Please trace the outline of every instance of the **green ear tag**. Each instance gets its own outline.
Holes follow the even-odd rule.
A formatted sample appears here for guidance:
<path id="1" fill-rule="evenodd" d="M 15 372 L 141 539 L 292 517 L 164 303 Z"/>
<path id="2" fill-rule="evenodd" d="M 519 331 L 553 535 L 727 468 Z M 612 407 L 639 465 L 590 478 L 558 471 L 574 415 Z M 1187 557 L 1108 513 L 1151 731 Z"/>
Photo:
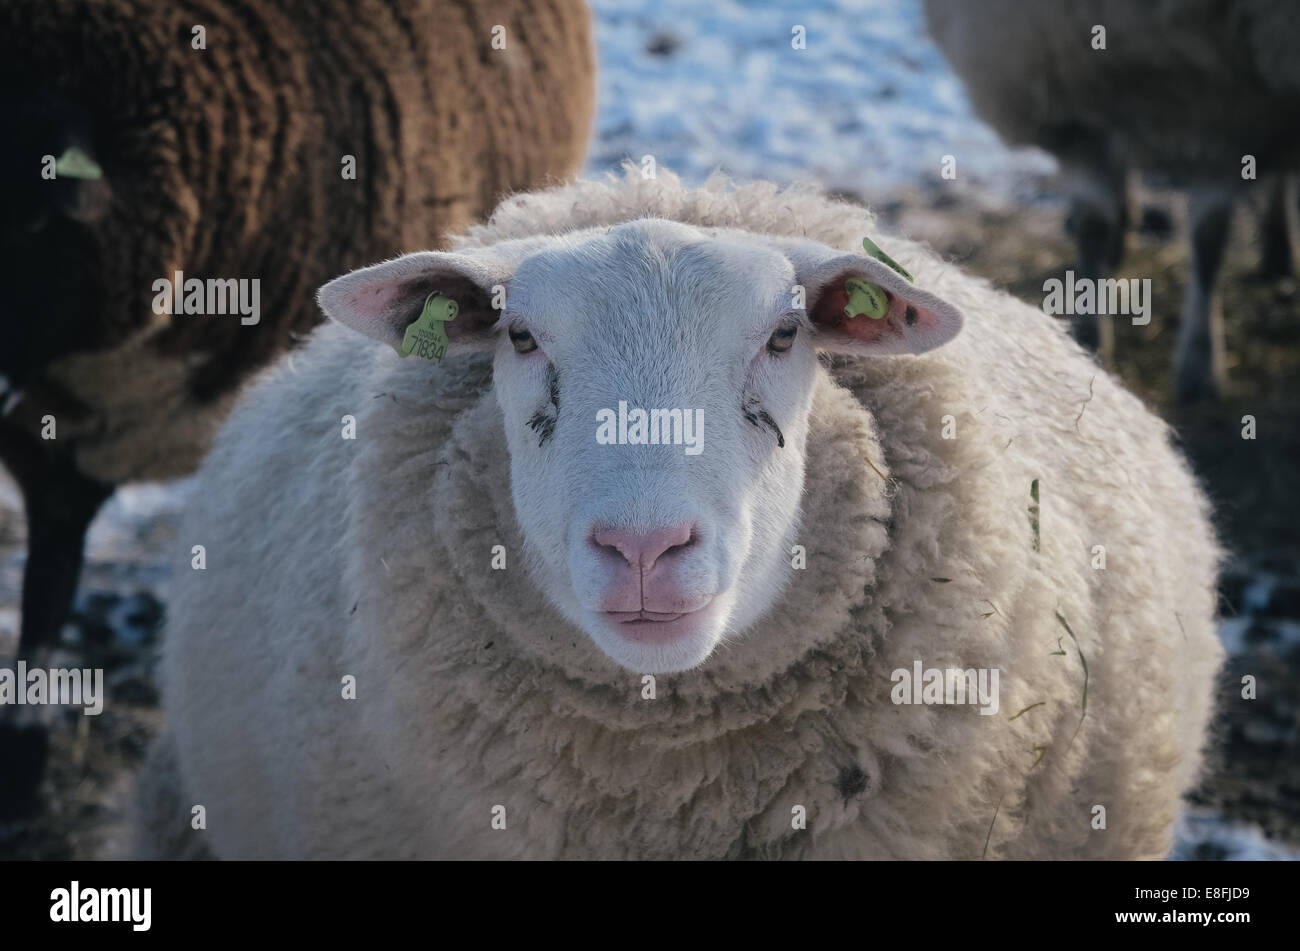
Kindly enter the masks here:
<path id="1" fill-rule="evenodd" d="M 845 289 L 848 294 L 848 301 L 844 309 L 845 316 L 850 319 L 863 314 L 871 319 L 882 319 L 888 313 L 889 303 L 887 294 L 876 284 L 857 278 L 852 278 L 845 282 Z M 869 256 L 878 260 L 912 283 L 912 276 L 868 237 L 863 237 L 863 248 Z"/>
<path id="2" fill-rule="evenodd" d="M 849 278 L 844 285 L 848 294 L 848 301 L 844 309 L 845 316 L 850 319 L 863 314 L 872 319 L 882 319 L 887 314 L 889 307 L 888 299 L 883 289 L 877 285 L 858 278 Z"/>
<path id="3" fill-rule="evenodd" d="M 912 275 L 886 253 L 868 237 L 864 237 L 863 246 L 868 255 L 880 261 L 898 273 L 910 282 L 914 282 Z"/>
<path id="4" fill-rule="evenodd" d="M 438 291 L 428 295 L 420 316 L 406 328 L 402 344 L 398 350 L 399 356 L 404 357 L 414 354 L 439 364 L 445 357 L 448 341 L 444 324 L 457 316 L 458 304 Z"/>
<path id="5" fill-rule="evenodd" d="M 79 148 L 74 146 L 67 149 L 55 162 L 55 178 L 98 180 L 103 178 L 102 170 L 89 155 Z"/>

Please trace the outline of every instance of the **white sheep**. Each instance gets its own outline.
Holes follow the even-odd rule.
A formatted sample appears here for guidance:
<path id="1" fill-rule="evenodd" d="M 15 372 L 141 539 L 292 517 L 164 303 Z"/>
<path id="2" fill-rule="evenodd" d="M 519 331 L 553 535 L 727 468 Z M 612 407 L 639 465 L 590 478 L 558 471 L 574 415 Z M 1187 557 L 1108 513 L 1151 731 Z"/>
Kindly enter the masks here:
<path id="1" fill-rule="evenodd" d="M 1233 202 L 1260 181 L 1271 181 L 1270 212 L 1264 231 L 1266 270 L 1281 271 L 1300 266 L 1300 228 L 1295 179 L 1286 176 L 1300 169 L 1300 125 L 1288 119 L 1300 110 L 1300 18 L 1293 4 L 1266 0 L 1163 0 L 1159 3 L 1135 3 L 1130 0 L 980 0 L 924 0 L 928 29 L 966 85 L 975 109 L 1007 142 L 1039 146 L 1057 156 L 1072 190 L 1070 225 L 1078 245 L 1079 269 L 1087 280 L 1102 278 L 1119 265 L 1128 217 L 1127 185 L 1130 171 L 1152 171 L 1189 190 L 1190 270 L 1175 353 L 1174 390 L 1181 401 L 1219 394 L 1226 379 L 1222 314 L 1214 300 L 1215 283 L 1227 243 Z M 1113 324 L 1091 316 L 1075 318 L 1078 338 L 1094 348 L 1111 348 Z"/>
<path id="2" fill-rule="evenodd" d="M 876 228 L 870 213 L 806 189 L 713 182 L 693 191 L 667 173 L 646 181 L 640 175 L 513 197 L 447 253 L 416 253 L 338 278 L 319 292 L 331 324 L 248 395 L 219 437 L 180 535 L 184 561 L 170 604 L 163 682 L 168 724 L 144 787 L 141 850 L 242 857 L 1163 857 L 1182 794 L 1196 778 L 1221 653 L 1212 622 L 1217 557 L 1205 501 L 1158 419 L 1089 360 L 1053 320 L 901 239 L 880 239 L 915 282 L 859 250 Z M 633 428 L 633 409 L 678 409 L 703 422 L 698 447 L 596 438 L 612 414 Z M 445 363 L 396 356 L 404 331 L 436 291 L 458 301 Z M 981 705 L 911 703 L 915 666 L 995 673 Z M 843 317 L 846 279 L 856 275 L 890 295 L 885 318 Z"/>

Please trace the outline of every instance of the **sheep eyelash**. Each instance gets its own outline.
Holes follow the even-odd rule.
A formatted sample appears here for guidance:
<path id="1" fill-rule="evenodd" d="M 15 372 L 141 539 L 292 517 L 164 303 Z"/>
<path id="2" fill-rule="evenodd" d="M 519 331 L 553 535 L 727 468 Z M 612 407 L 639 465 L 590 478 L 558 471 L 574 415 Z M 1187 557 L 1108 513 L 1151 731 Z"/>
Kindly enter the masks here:
<path id="1" fill-rule="evenodd" d="M 766 339 L 786 322 L 793 322 L 801 332 L 812 332 L 816 329 L 813 322 L 805 310 L 789 310 L 781 314 L 775 321 L 770 324 L 760 338 Z"/>
<path id="2" fill-rule="evenodd" d="M 814 330 L 814 325 L 806 310 L 801 309 L 787 311 L 781 314 L 774 327 L 778 327 L 782 322 L 789 321 L 795 322 L 801 330 L 810 331 Z"/>

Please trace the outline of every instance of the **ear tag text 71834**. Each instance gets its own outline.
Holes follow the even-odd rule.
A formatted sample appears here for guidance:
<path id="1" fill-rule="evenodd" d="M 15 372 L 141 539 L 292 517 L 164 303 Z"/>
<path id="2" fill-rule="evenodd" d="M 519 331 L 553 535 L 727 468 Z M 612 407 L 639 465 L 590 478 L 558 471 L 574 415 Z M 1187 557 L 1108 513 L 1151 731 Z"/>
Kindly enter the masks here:
<path id="1" fill-rule="evenodd" d="M 398 350 L 399 356 L 404 357 L 414 354 L 439 364 L 445 356 L 448 342 L 445 323 L 455 319 L 459 308 L 455 301 L 439 292 L 434 292 L 428 296 L 419 317 L 406 328 L 402 344 Z"/>
<path id="2" fill-rule="evenodd" d="M 844 309 L 845 316 L 850 319 L 860 315 L 866 316 L 871 319 L 882 319 L 889 311 L 889 301 L 886 292 L 877 285 L 859 278 L 850 278 L 845 284 L 848 300 Z M 911 282 L 913 277 L 868 237 L 863 238 L 863 247 L 868 255 L 880 261 Z"/>

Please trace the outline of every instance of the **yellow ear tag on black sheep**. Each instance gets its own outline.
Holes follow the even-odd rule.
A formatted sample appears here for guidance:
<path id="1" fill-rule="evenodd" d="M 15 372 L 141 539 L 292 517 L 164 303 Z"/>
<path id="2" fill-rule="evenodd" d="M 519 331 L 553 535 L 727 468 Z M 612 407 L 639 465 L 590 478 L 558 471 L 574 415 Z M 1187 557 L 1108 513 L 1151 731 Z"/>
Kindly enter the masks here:
<path id="1" fill-rule="evenodd" d="M 871 319 L 881 319 L 885 317 L 889 308 L 888 296 L 882 288 L 875 284 L 859 278 L 851 278 L 844 284 L 848 297 L 844 312 L 845 316 L 850 319 L 859 316 L 866 316 Z M 913 277 L 868 237 L 863 238 L 863 247 L 867 254 L 883 263 L 911 282 Z"/>
<path id="2" fill-rule="evenodd" d="M 428 295 L 420 316 L 406 328 L 402 344 L 398 350 L 399 356 L 404 357 L 414 354 L 439 364 L 445 357 L 448 341 L 444 324 L 456 318 L 458 311 L 457 303 L 439 292 Z"/>

